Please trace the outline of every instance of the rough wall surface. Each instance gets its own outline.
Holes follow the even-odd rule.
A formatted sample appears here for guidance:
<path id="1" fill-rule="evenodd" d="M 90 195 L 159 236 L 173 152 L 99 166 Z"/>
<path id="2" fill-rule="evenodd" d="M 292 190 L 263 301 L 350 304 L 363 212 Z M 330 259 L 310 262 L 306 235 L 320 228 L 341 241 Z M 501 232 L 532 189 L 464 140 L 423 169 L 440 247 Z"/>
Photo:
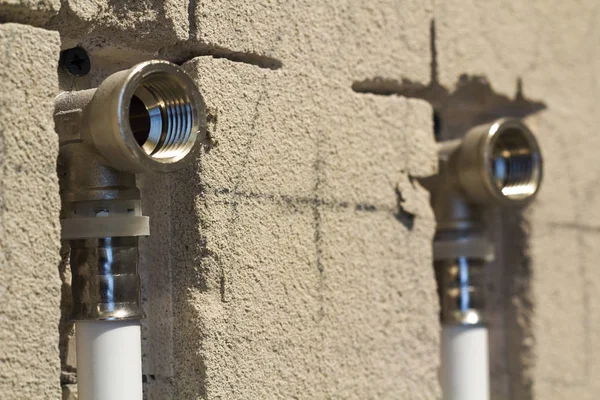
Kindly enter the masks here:
<path id="1" fill-rule="evenodd" d="M 56 15 L 60 8 L 61 4 L 60 0 L 0 0 L 0 23 L 5 22 L 18 22 L 38 26 L 42 25 L 48 22 L 50 18 Z"/>
<path id="2" fill-rule="evenodd" d="M 409 0 L 400 2 L 393 0 L 330 2 L 307 0 L 292 2 L 274 2 L 267 0 L 253 1 L 235 0 L 224 2 L 195 2 L 193 27 L 191 33 L 196 40 L 215 46 L 228 48 L 234 51 L 271 57 L 281 61 L 286 68 L 319 76 L 331 82 L 349 85 L 353 79 L 381 76 L 404 78 L 416 81 L 425 81 L 429 74 L 429 24 L 432 14 L 432 5 L 430 1 Z"/>
<path id="3" fill-rule="evenodd" d="M 354 93 L 352 82 L 393 71 L 395 65 L 404 65 L 397 75 L 426 80 L 430 73 L 429 37 L 431 9 L 415 6 L 410 17 L 398 11 L 392 2 L 363 6 L 356 3 L 342 9 L 313 2 L 292 5 L 241 2 L 233 4 L 197 4 L 194 41 L 163 50 L 165 55 L 207 53 L 220 57 L 200 56 L 185 64 L 203 93 L 209 113 L 208 140 L 197 166 L 167 180 L 143 179 L 144 193 L 155 194 L 143 204 L 149 213 L 169 213 L 151 228 L 164 234 L 147 239 L 147 249 L 168 245 L 170 254 L 147 258 L 148 275 L 172 279 L 168 298 L 148 320 L 147 391 L 149 398 L 355 398 L 398 398 L 431 399 L 440 397 L 437 381 L 439 327 L 430 243 L 435 228 L 426 192 L 412 179 L 436 173 L 431 107 L 423 100 Z M 168 362 L 153 355 L 171 346 L 172 352 Z M 385 38 L 392 33 L 396 38 L 393 51 L 385 48 Z M 331 47 L 322 39 L 334 37 L 344 48 Z M 375 30 L 367 37 L 356 24 Z M 394 29 L 406 19 L 406 28 L 400 33 Z M 169 261 L 171 277 L 161 272 Z M 174 316 L 163 312 L 168 303 Z M 240 23 L 251 15 L 252 23 Z"/>
<path id="4" fill-rule="evenodd" d="M 152 399 L 164 395 L 165 381 L 173 381 L 173 398 L 436 398 L 439 393 L 437 382 L 438 310 L 432 269 L 420 267 L 431 263 L 430 243 L 434 228 L 427 193 L 410 179 L 432 174 L 436 167 L 429 105 L 419 100 L 356 94 L 352 90 L 292 72 L 269 70 L 227 60 L 199 57 L 185 65 L 204 94 L 210 116 L 210 140 L 197 166 L 170 179 L 167 201 L 149 200 L 146 210 L 170 209 L 170 224 L 155 227 L 170 238 L 173 319 L 160 313 L 149 317 L 149 328 L 172 324 L 172 339 L 162 338 L 173 346 L 173 367 L 164 369 L 153 355 L 154 365 L 147 364 L 146 375 L 154 377 L 147 391 Z M 156 187 L 166 183 L 144 180 L 144 193 L 157 193 Z M 155 268 L 165 266 L 160 258 Z M 412 376 L 407 381 L 397 376 Z"/>
<path id="5" fill-rule="evenodd" d="M 59 43 L 58 34 L 29 26 L 16 24 L 2 24 L 0 28 L 0 79 L 2 86 L 0 93 L 0 234 L 0 272 L 2 279 L 0 286 L 0 398 L 5 399 L 57 399 L 60 395 L 60 364 L 58 350 L 58 324 L 60 316 L 60 280 L 57 272 L 60 244 L 59 218 L 60 204 L 56 171 L 56 159 L 58 151 L 58 138 L 54 131 L 52 100 L 58 90 L 56 66 Z"/>
<path id="6" fill-rule="evenodd" d="M 88 52 L 126 64 L 137 58 L 156 52 L 160 48 L 187 39 L 189 35 L 188 1 L 184 0 L 79 0 L 65 0 L 57 17 L 48 22 L 48 27 L 60 31 L 63 46 L 68 48 L 78 45 L 84 46 Z"/>
<path id="7" fill-rule="evenodd" d="M 61 78 L 60 89 L 86 88 L 114 71 L 148 58 L 161 57 L 185 64 L 203 92 L 209 112 L 209 138 L 196 165 L 174 176 L 140 176 L 153 236 L 144 241 L 141 254 L 145 306 L 150 316 L 144 323 L 144 374 L 149 399 L 286 398 L 438 398 L 438 322 L 430 243 L 435 226 L 424 191 L 412 179 L 435 173 L 432 112 L 441 137 L 457 137 L 469 127 L 501 116 L 524 117 L 539 136 L 546 161 L 545 183 L 538 199 L 528 210 L 489 213 L 500 256 L 489 271 L 493 400 L 597 398 L 600 369 L 598 279 L 593 270 L 600 228 L 597 195 L 598 112 L 600 16 L 597 2 L 491 0 L 486 2 L 394 0 L 328 2 L 225 1 L 0 0 L 0 22 L 20 22 L 60 32 L 62 49 L 80 44 L 93 57 L 90 78 Z M 57 398 L 58 239 L 57 188 L 53 173 L 56 151 L 50 129 L 51 98 L 56 92 L 57 33 L 5 23 L 0 28 L 3 110 L 9 117 L 0 122 L 1 149 L 14 149 L 0 160 L 1 211 L 0 257 L 14 257 L 30 279 L 12 281 L 5 293 L 34 296 L 40 306 L 23 317 L 21 301 L 3 306 L 2 367 L 1 398 Z M 73 345 L 62 325 L 63 383 L 75 383 Z M 18 143 L 30 142 L 36 131 L 35 150 L 26 153 Z M 0 258 L 6 276 L 18 278 L 10 264 Z M 74 398 L 74 386 L 67 386 L 64 396 Z M 52 81 L 25 79 L 32 74 Z M 15 189 L 27 186 L 33 195 Z M 18 355 L 36 349 L 33 357 Z"/>

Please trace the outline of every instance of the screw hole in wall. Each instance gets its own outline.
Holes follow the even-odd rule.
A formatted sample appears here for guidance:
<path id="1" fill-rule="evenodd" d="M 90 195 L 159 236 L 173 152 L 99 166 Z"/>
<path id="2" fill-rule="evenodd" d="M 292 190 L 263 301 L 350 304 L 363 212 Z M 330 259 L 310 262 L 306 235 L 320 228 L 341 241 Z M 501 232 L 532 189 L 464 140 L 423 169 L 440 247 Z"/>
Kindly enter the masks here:
<path id="1" fill-rule="evenodd" d="M 434 136 L 437 142 L 441 139 L 440 138 L 442 127 L 442 122 L 441 118 L 439 114 L 435 109 L 433 112 L 433 124 Z"/>
<path id="2" fill-rule="evenodd" d="M 91 62 L 89 57 L 86 51 L 81 47 L 77 46 L 72 48 L 61 51 L 59 61 L 59 65 L 63 68 L 70 74 L 74 76 L 79 77 L 84 76 L 88 74 L 91 68 Z"/>

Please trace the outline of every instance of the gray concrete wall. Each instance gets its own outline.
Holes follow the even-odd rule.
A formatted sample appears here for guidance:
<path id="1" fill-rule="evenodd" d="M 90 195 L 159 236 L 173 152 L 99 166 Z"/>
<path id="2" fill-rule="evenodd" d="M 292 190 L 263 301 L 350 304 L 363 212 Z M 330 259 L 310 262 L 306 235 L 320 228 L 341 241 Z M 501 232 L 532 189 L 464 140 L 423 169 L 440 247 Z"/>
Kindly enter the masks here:
<path id="1" fill-rule="evenodd" d="M 53 99 L 58 89 L 56 66 L 60 42 L 57 33 L 13 23 L 0 25 L 0 80 L 2 87 L 0 94 L 0 274 L 0 397 L 4 399 L 55 399 L 60 397 L 60 365 L 58 352 L 61 283 L 58 272 L 60 243 L 59 220 L 60 203 L 56 170 L 56 159 L 58 152 L 58 139 L 53 128 Z"/>
<path id="2" fill-rule="evenodd" d="M 154 346 L 172 345 L 171 367 L 166 368 L 150 346 L 146 374 L 153 377 L 148 387 L 149 397 L 162 398 L 170 381 L 173 398 L 270 398 L 385 397 L 436 398 L 439 392 L 436 381 L 438 334 L 437 305 L 432 270 L 421 266 L 431 264 L 430 243 L 434 229 L 427 193 L 409 180 L 436 171 L 430 108 L 424 101 L 356 94 L 349 88 L 316 81 L 302 74 L 280 70 L 275 71 L 222 59 L 201 56 L 185 64 L 203 92 L 210 114 L 210 140 L 196 166 L 166 181 L 144 180 L 147 210 L 169 210 L 170 218 L 151 229 L 162 234 L 149 238 L 148 248 L 170 248 L 172 314 L 153 314 L 147 323 Z M 152 326 L 171 325 L 172 332 L 157 340 Z M 164 257 L 154 263 L 148 258 L 150 269 L 164 269 Z M 411 380 L 396 379 L 411 374 Z"/>
<path id="3" fill-rule="evenodd" d="M 469 127 L 502 115 L 524 118 L 538 134 L 546 160 L 545 182 L 538 199 L 526 210 L 490 212 L 499 257 L 489 270 L 493 399 L 593 399 L 598 391 L 598 304 L 594 266 L 600 224 L 596 186 L 598 142 L 596 100 L 599 89 L 599 14 L 594 0 L 576 2 L 496 0 L 486 2 L 393 0 L 330 2 L 210 1 L 36 1 L 0 0 L 0 21 L 40 26 L 0 24 L 2 95 L 0 194 L 0 258 L 9 302 L 0 310 L 6 322 L 0 337 L 1 398 L 58 398 L 61 381 L 65 398 L 73 398 L 76 379 L 71 327 L 63 321 L 69 307 L 68 268 L 59 263 L 56 139 L 52 132 L 51 99 L 59 90 L 94 86 L 110 73 L 154 56 L 182 63 L 202 89 L 209 112 L 209 136 L 197 164 L 173 176 L 139 176 L 153 235 L 142 242 L 143 298 L 149 317 L 144 323 L 144 379 L 148 399 L 285 398 L 438 398 L 438 309 L 431 260 L 431 240 L 435 228 L 426 193 L 414 179 L 435 173 L 433 110 L 437 113 L 441 137 L 455 137 Z M 75 79 L 56 74 L 60 38 L 62 49 L 81 44 L 93 58 L 90 77 Z M 59 302 L 63 318 L 58 336 Z"/>

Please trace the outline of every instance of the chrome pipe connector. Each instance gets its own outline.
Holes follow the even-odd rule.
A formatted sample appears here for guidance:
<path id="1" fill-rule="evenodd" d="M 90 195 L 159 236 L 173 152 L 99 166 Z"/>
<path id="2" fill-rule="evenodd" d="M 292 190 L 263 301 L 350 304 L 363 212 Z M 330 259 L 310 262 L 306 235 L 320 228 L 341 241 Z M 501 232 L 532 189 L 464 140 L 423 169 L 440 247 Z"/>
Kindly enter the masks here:
<path id="1" fill-rule="evenodd" d="M 202 98 L 190 76 L 177 66 L 164 61 L 150 61 L 136 65 L 130 70 L 118 72 L 110 76 L 101 84 L 85 111 L 84 119 L 87 121 L 90 137 L 99 153 L 117 170 L 129 172 L 171 172 L 181 168 L 195 157 L 200 143 L 197 139 L 201 125 L 200 121 L 205 119 Z"/>
<path id="2" fill-rule="evenodd" d="M 55 99 L 55 122 L 60 144 L 59 171 L 63 204 L 62 238 L 70 241 L 71 250 L 72 288 L 74 304 L 72 318 L 76 320 L 119 320 L 144 318 L 140 297 L 140 281 L 138 273 L 138 237 L 149 235 L 149 218 L 142 215 L 140 193 L 136 185 L 135 173 L 150 172 L 168 173 L 182 168 L 197 157 L 205 127 L 205 109 L 202 97 L 191 78 L 180 67 L 165 61 L 154 60 L 139 64 L 128 70 L 118 72 L 110 76 L 95 89 L 62 93 Z"/>
<path id="3" fill-rule="evenodd" d="M 114 320 L 137 319 L 145 316 L 140 301 L 141 286 L 138 271 L 138 237 L 132 236 L 125 237 L 111 237 L 88 239 L 78 239 L 70 241 L 71 251 L 71 264 L 73 268 L 72 278 L 73 296 L 73 307 L 71 315 L 72 320 Z"/>
<path id="4" fill-rule="evenodd" d="M 458 189 L 463 193 L 465 200 L 470 203 L 510 206 L 525 204 L 532 200 L 539 189 L 542 177 L 542 159 L 538 144 L 532 132 L 521 121 L 513 119 L 503 119 L 488 125 L 477 126 L 469 131 L 454 149 L 452 143 L 443 151 L 449 156 L 452 170 L 456 175 L 458 182 Z"/>
<path id="5" fill-rule="evenodd" d="M 493 247 L 486 238 L 483 214 L 488 206 L 514 206 L 525 205 L 533 199 L 539 190 L 542 178 L 542 158 L 538 144 L 532 132 L 518 119 L 502 119 L 490 124 L 477 126 L 467 132 L 462 139 L 439 143 L 439 174 L 422 182 L 431 192 L 431 203 L 436 216 L 437 228 L 434 244 L 434 261 L 440 301 L 442 322 L 449 324 L 485 324 L 485 306 L 483 272 L 483 265 L 494 257 Z"/>
<path id="6" fill-rule="evenodd" d="M 480 259 L 464 257 L 457 257 L 452 259 L 434 261 L 435 274 L 438 285 L 438 293 L 440 300 L 441 314 L 445 323 L 469 325 L 484 323 L 484 279 L 483 272 L 484 260 Z"/>

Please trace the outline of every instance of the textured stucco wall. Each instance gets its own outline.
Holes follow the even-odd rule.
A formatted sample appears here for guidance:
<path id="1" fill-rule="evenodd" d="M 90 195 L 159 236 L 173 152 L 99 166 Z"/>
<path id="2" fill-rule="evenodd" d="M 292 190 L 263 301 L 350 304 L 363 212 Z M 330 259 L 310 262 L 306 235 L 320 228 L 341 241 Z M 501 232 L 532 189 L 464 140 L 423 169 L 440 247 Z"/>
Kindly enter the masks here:
<path id="1" fill-rule="evenodd" d="M 167 369 L 151 348 L 145 374 L 153 377 L 148 392 L 150 396 L 164 397 L 166 383 L 173 382 L 170 394 L 176 398 L 274 398 L 369 398 L 435 398 L 440 393 L 436 381 L 438 335 L 437 304 L 431 267 L 430 241 L 434 230 L 427 193 L 409 180 L 435 172 L 431 109 L 425 101 L 366 95 L 294 71 L 261 69 L 255 66 L 201 56 L 185 64 L 203 92 L 208 107 L 210 140 L 196 167 L 163 181 L 143 180 L 148 213 L 169 209 L 170 218 L 152 229 L 163 234 L 149 238 L 148 248 L 163 245 L 170 249 L 172 315 L 156 313 L 147 321 L 151 340 L 153 326 L 171 325 L 172 337 L 162 336 L 173 347 L 172 365 Z M 148 259 L 148 267 L 154 271 L 164 269 L 165 258 Z"/>
<path id="2" fill-rule="evenodd" d="M 1 24 L 0 29 L 0 116 L 0 365 L 0 398 L 5 399 L 57 399 L 60 395 L 60 365 L 58 349 L 58 326 L 60 315 L 60 280 L 57 272 L 60 244 L 59 221 L 60 202 L 56 172 L 56 159 L 58 151 L 58 140 L 54 130 L 52 100 L 58 89 L 56 68 L 59 40 L 57 33 L 18 24 Z"/>
<path id="3" fill-rule="evenodd" d="M 436 379 L 438 328 L 435 288 L 429 263 L 433 223 L 425 191 L 409 183 L 409 176 L 423 176 L 435 170 L 430 107 L 423 101 L 355 94 L 347 87 L 327 84 L 294 72 L 268 71 L 230 61 L 199 58 L 185 65 L 197 79 L 215 121 L 211 128 L 212 148 L 203 155 L 197 168 L 176 178 L 171 202 L 175 224 L 171 244 L 173 253 L 174 338 L 176 397 L 192 398 L 200 386 L 208 397 L 358 398 L 381 397 L 432 398 L 438 394 Z M 405 211 L 399 211 L 397 189 L 403 192 Z M 185 218 L 193 210 L 198 220 Z M 188 232 L 199 232 L 202 242 Z M 396 379 L 411 374 L 411 380 Z"/>
<path id="4" fill-rule="evenodd" d="M 58 398 L 61 379 L 65 398 L 75 399 L 74 349 L 70 326 L 60 325 L 61 376 L 58 361 L 59 274 L 63 279 L 63 316 L 68 308 L 68 271 L 58 264 L 58 192 L 55 175 L 56 139 L 52 131 L 51 98 L 59 90 L 94 86 L 110 73 L 149 58 L 162 57 L 184 64 L 203 92 L 209 113 L 209 138 L 196 165 L 173 176 L 140 176 L 145 211 L 151 218 L 153 236 L 142 241 L 143 298 L 150 318 L 144 321 L 144 377 L 149 399 L 284 398 L 438 398 L 438 309 L 431 263 L 431 239 L 435 228 L 426 193 L 413 179 L 435 173 L 432 113 L 435 108 L 442 137 L 454 137 L 472 125 L 500 116 L 523 117 L 538 134 L 546 160 L 545 182 L 538 199 L 527 210 L 490 212 L 499 257 L 489 271 L 493 400 L 596 398 L 600 363 L 597 277 L 593 270 L 600 226 L 596 188 L 596 155 L 600 149 L 595 108 L 600 76 L 600 16 L 596 2 L 491 0 L 486 2 L 394 0 L 330 2 L 307 0 L 291 2 L 251 1 L 0 0 L 0 30 L 3 118 L 0 122 L 0 228 L 0 261 L 5 281 L 4 292 L 0 398 Z M 89 79 L 56 75 L 59 46 L 83 45 L 93 59 Z"/>
<path id="5" fill-rule="evenodd" d="M 365 7 L 355 3 L 347 10 L 312 2 L 292 5 L 237 2 L 226 4 L 197 5 L 191 42 L 163 50 L 165 55 L 194 59 L 185 64 L 203 92 L 209 110 L 209 140 L 197 166 L 168 180 L 169 190 L 161 193 L 153 179 L 144 180 L 144 189 L 162 197 L 158 200 L 146 196 L 145 205 L 150 214 L 169 208 L 169 218 L 153 228 L 171 239 L 151 237 L 169 248 L 172 314 L 155 313 L 147 321 L 150 344 L 145 369 L 149 397 L 200 398 L 437 398 L 438 309 L 432 270 L 430 243 L 434 227 L 426 192 L 410 180 L 436 172 L 430 106 L 423 100 L 354 93 L 353 81 L 393 71 L 393 65 L 406 64 L 407 75 L 419 80 L 429 75 L 429 9 L 418 7 L 410 18 L 397 11 L 391 1 Z M 388 35 L 400 36 L 394 29 L 406 19 L 407 40 L 393 40 L 393 52 L 382 43 Z M 153 348 L 172 345 L 171 366 L 155 356 Z M 164 269 L 165 257 L 146 264 L 150 270 Z M 154 326 L 170 325 L 170 331 L 154 337 Z M 206 52 L 224 58 L 195 57 Z M 386 22 L 385 14 L 390 12 L 397 17 Z M 369 37 L 358 26 L 374 30 Z M 344 48 L 329 45 L 328 38 Z"/>

